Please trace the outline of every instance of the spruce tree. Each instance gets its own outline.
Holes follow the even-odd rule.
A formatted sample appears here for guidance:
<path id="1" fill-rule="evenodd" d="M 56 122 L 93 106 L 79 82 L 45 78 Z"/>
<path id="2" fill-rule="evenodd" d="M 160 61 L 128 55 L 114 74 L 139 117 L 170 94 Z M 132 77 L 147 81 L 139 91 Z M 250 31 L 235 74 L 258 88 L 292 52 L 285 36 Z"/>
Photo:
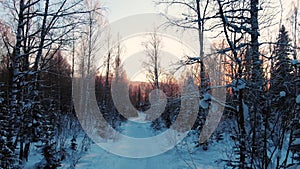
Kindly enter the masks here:
<path id="1" fill-rule="evenodd" d="M 14 150 L 13 146 L 13 142 L 12 138 L 13 134 L 13 129 L 15 129 L 11 126 L 10 121 L 14 119 L 9 115 L 6 102 L 4 95 L 5 94 L 4 90 L 0 90 L 0 160 L 0 168 L 15 168 L 14 164 L 17 164 L 17 160 L 15 155 L 14 154 L 13 150 Z M 2 89 L 5 85 L 5 84 L 0 82 L 0 89 Z"/>
<path id="2" fill-rule="evenodd" d="M 290 57 L 293 52 L 293 50 L 291 46 L 291 40 L 289 37 L 284 25 L 282 25 L 281 29 L 280 29 L 276 44 L 274 51 L 274 58 L 275 64 L 272 71 L 272 77 L 271 82 L 273 90 L 275 90 L 280 93 L 282 91 L 286 90 L 286 87 L 284 83 L 290 82 L 291 78 L 291 74 L 293 69 L 292 66 Z"/>
<path id="3" fill-rule="evenodd" d="M 293 131 L 292 127 L 293 115 L 292 111 L 294 108 L 294 103 L 293 98 L 295 87 L 293 80 L 294 76 L 294 71 L 291 59 L 293 53 L 293 49 L 291 44 L 291 40 L 285 27 L 283 24 L 280 30 L 274 50 L 271 70 L 270 87 L 270 101 L 271 117 L 269 120 L 273 129 L 271 137 L 273 144 L 278 147 L 278 152 L 281 152 L 283 150 L 284 140 L 291 139 L 287 137 L 287 133 L 292 133 Z M 276 168 L 287 165 L 287 161 L 282 159 L 279 153 L 276 158 Z"/>
<path id="4" fill-rule="evenodd" d="M 285 26 L 281 26 L 274 51 L 274 58 L 273 62 L 274 64 L 271 71 L 270 86 L 270 92 L 272 96 L 272 111 L 274 116 L 279 116 L 282 121 L 282 125 L 288 125 L 288 123 L 291 119 L 291 115 L 290 110 L 292 110 L 294 105 L 291 98 L 293 94 L 294 86 L 292 81 L 293 77 L 293 68 L 290 57 L 292 56 L 293 50 L 291 46 L 291 40 L 289 37 L 288 33 L 285 28 Z M 287 126 L 280 126 L 285 128 Z"/>

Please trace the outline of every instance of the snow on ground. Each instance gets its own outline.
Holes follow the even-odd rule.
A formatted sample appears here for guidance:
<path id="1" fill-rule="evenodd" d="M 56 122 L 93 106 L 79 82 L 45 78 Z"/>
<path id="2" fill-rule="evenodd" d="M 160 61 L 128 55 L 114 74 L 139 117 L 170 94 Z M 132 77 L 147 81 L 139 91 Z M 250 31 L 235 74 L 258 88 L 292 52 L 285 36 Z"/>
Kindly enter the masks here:
<path id="1" fill-rule="evenodd" d="M 195 151 L 192 145 L 188 146 L 189 144 L 183 141 L 180 145 L 164 153 L 157 156 L 146 158 L 137 158 L 139 159 L 121 157 L 107 152 L 100 147 L 96 144 L 91 145 L 91 147 L 88 153 L 82 157 L 76 167 L 78 169 L 134 169 L 132 168 L 141 169 L 183 169 L 187 168 L 200 169 L 220 169 L 224 167 L 224 163 L 220 163 L 221 159 L 226 159 L 226 147 L 221 143 L 215 144 L 210 146 L 208 151 L 203 151 L 200 147 Z M 145 116 L 143 114 L 139 114 L 139 117 L 134 119 L 130 119 L 130 121 L 126 123 L 122 126 L 124 130 L 123 133 L 131 136 L 140 137 L 148 137 L 153 134 L 152 129 L 149 123 L 145 123 L 137 124 L 133 122 L 142 122 Z M 119 149 L 124 149 L 121 151 L 130 151 L 130 150 L 130 143 L 126 143 L 119 139 L 120 145 Z M 151 147 L 144 147 L 147 149 L 151 149 Z M 62 168 L 67 168 L 67 166 L 63 166 Z M 188 151 L 189 148 L 194 150 Z M 128 144 L 129 146 L 125 146 Z"/>
<path id="2" fill-rule="evenodd" d="M 75 168 L 78 169 L 221 169 L 226 168 L 223 160 L 235 158 L 232 147 L 234 143 L 229 136 L 224 135 L 224 140 L 217 142 L 210 143 L 207 151 L 195 147 L 195 140 L 199 140 L 191 133 L 174 148 L 159 155 L 147 158 L 128 158 L 119 156 L 106 151 L 96 144 L 92 144 L 89 150 L 83 153 Z M 156 132 L 153 131 L 150 122 L 145 121 L 146 115 L 140 112 L 138 117 L 129 119 L 128 121 L 121 126 L 123 134 L 131 137 L 140 138 L 144 138 L 154 136 Z M 134 145 L 136 144 L 123 139 L 119 139 L 113 145 L 117 147 L 121 151 L 139 154 L 142 152 L 133 152 L 132 147 L 137 146 L 141 146 L 146 151 L 151 151 L 153 147 L 145 145 Z M 36 163 L 40 162 L 43 158 L 41 154 L 35 146 L 32 146 L 29 159 L 24 168 L 25 169 L 34 169 Z M 70 161 L 63 161 L 60 169 L 70 169 Z M 290 169 L 300 169 L 300 166 L 296 166 Z M 78 141 L 83 139 L 83 136 L 77 139 Z M 280 156 L 286 156 L 283 152 Z M 276 161 L 274 156 L 273 164 Z M 284 145 L 283 149 L 286 149 L 286 145 Z M 172 137 L 169 138 L 172 142 Z"/>
<path id="3" fill-rule="evenodd" d="M 35 164 L 41 161 L 43 158 L 41 154 L 41 152 L 37 152 L 37 149 L 33 146 L 32 145 L 28 161 L 25 166 L 24 169 L 33 169 L 35 168 Z"/>
<path id="4" fill-rule="evenodd" d="M 232 143 L 229 138 L 217 143 L 213 143 L 209 145 L 209 149 L 205 151 L 200 148 L 195 148 L 195 145 L 192 140 L 196 140 L 199 138 L 192 138 L 195 136 L 190 135 L 174 148 L 160 155 L 147 158 L 128 158 L 119 156 L 106 151 L 96 144 L 92 144 L 89 150 L 82 155 L 75 168 L 78 169 L 220 169 L 224 168 L 225 163 L 220 159 L 228 159 L 230 155 Z M 122 133 L 131 137 L 141 138 L 150 137 L 155 135 L 150 123 L 145 120 L 146 115 L 142 113 L 139 113 L 139 117 L 133 118 L 122 124 Z M 34 169 L 35 164 L 42 160 L 41 152 L 38 152 L 32 148 L 29 161 L 23 169 Z M 123 151 L 131 151 L 129 147 L 136 146 L 123 140 L 117 140 L 117 147 Z M 70 165 L 70 161 L 62 161 L 62 166 L 58 169 L 69 169 Z M 154 148 L 150 146 L 145 146 L 145 150 L 149 151 Z"/>

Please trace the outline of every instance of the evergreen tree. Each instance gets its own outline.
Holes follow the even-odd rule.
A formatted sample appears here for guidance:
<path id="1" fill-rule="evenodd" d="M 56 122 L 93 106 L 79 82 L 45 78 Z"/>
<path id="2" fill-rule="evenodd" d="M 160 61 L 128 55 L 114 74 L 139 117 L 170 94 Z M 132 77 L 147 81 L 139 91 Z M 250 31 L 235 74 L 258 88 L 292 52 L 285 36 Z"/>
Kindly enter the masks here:
<path id="1" fill-rule="evenodd" d="M 18 165 L 19 161 L 14 151 L 15 149 L 14 140 L 14 136 L 16 132 L 16 127 L 10 123 L 14 121 L 15 117 L 9 114 L 9 110 L 8 103 L 9 105 L 8 93 L 11 87 L 10 85 L 11 73 L 9 70 L 9 66 L 10 60 L 7 54 L 2 54 L 1 52 L 0 69 L 0 160 L 0 168 L 18 168 Z"/>
<path id="2" fill-rule="evenodd" d="M 291 126 L 292 126 L 293 116 L 292 110 L 294 109 L 294 101 L 293 97 L 295 88 L 293 81 L 294 71 L 292 63 L 290 58 L 292 57 L 293 51 L 291 44 L 291 41 L 284 25 L 283 24 L 281 28 L 280 28 L 272 59 L 271 74 L 270 82 L 269 99 L 270 106 L 269 107 L 270 111 L 269 126 L 273 126 L 269 129 L 268 133 L 272 133 L 270 139 L 272 140 L 272 144 L 276 146 L 279 152 L 282 152 L 285 140 L 289 139 L 289 147 L 292 140 L 286 135 L 293 132 Z M 282 158 L 279 153 L 276 157 L 276 168 L 287 165 L 287 156 Z M 287 154 L 290 152 L 287 150 Z"/>
<path id="3" fill-rule="evenodd" d="M 4 90 L 0 90 L 0 160 L 1 158 L 0 164 L 0 168 L 13 168 L 15 167 L 14 164 L 17 164 L 17 161 L 14 154 L 13 149 L 14 151 L 13 144 L 12 136 L 13 132 L 13 128 L 11 126 L 10 122 L 12 119 L 12 118 L 8 113 L 7 104 L 5 103 Z M 1 89 L 4 87 L 4 83 L 1 83 L 0 81 L 0 87 Z"/>
<path id="4" fill-rule="evenodd" d="M 273 115 L 273 118 L 277 119 L 279 118 L 283 126 L 281 126 L 283 130 L 289 125 L 289 121 L 291 121 L 292 115 L 289 111 L 293 109 L 292 96 L 294 92 L 295 87 L 292 81 L 293 77 L 293 68 L 290 57 L 292 56 L 293 50 L 291 46 L 291 41 L 286 30 L 284 26 L 282 26 L 279 33 L 274 51 L 273 66 L 271 69 L 270 88 L 270 95 L 272 101 L 271 106 Z"/>
<path id="5" fill-rule="evenodd" d="M 278 93 L 282 91 L 286 91 L 287 89 L 286 83 L 290 82 L 292 77 L 291 74 L 293 69 L 290 58 L 293 52 L 293 50 L 291 46 L 291 40 L 289 37 L 284 25 L 282 25 L 281 29 L 280 29 L 276 44 L 274 51 L 274 60 L 275 64 L 273 68 L 272 69 L 271 86 L 274 91 L 276 90 Z"/>

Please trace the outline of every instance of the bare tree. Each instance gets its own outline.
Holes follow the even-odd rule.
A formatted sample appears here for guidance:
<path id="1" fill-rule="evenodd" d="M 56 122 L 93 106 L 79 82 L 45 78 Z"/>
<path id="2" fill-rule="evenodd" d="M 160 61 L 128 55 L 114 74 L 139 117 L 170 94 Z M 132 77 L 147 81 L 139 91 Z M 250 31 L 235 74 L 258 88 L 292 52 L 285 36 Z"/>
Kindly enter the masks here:
<path id="1" fill-rule="evenodd" d="M 205 51 L 205 32 L 211 30 L 219 25 L 219 24 L 212 26 L 208 25 L 207 22 L 217 17 L 215 16 L 214 7 L 215 1 L 207 0 L 202 1 L 200 0 L 158 0 L 157 3 L 159 5 L 165 6 L 167 11 L 173 7 L 183 9 L 181 14 L 176 18 L 166 16 L 169 21 L 168 25 L 176 26 L 180 28 L 196 30 L 198 34 L 197 40 L 199 41 L 199 54 L 196 56 L 188 56 L 187 60 L 183 61 L 183 64 L 188 65 L 195 64 L 199 64 L 200 69 L 199 70 L 200 84 L 199 82 L 200 95 L 199 99 L 203 99 L 204 95 L 209 92 L 209 88 L 208 84 L 209 82 L 205 66 L 205 58 L 206 60 Z M 205 123 L 205 120 L 208 113 L 208 107 L 200 109 L 199 115 L 200 119 L 197 120 L 198 124 L 198 131 L 202 128 Z M 207 149 L 207 142 L 206 142 L 200 144 L 204 144 L 204 149 Z"/>
<path id="2" fill-rule="evenodd" d="M 232 76 L 233 83 L 232 81 L 233 98 L 235 109 L 235 113 L 237 121 L 237 138 L 238 142 L 237 147 L 239 153 L 238 167 L 243 168 L 247 167 L 254 168 L 269 168 L 271 159 L 270 159 L 268 150 L 269 144 L 269 124 L 270 112 L 268 112 L 270 105 L 268 90 L 268 84 L 263 71 L 263 55 L 260 50 L 262 45 L 259 41 L 260 32 L 263 26 L 259 22 L 261 18 L 258 13 L 263 2 L 257 0 L 245 1 L 218 1 L 219 10 L 218 14 L 222 21 L 223 25 L 223 31 L 228 47 L 218 51 L 229 56 L 232 62 L 232 65 L 237 65 L 235 72 Z M 269 14 L 271 19 L 273 15 Z M 246 121 L 249 117 L 250 121 Z"/>
<path id="3" fill-rule="evenodd" d="M 66 0 L 58 2 L 51 2 L 48 0 L 43 1 L 39 0 L 35 1 L 30 0 L 28 1 L 23 0 L 19 1 L 1 1 L 1 7 L 6 7 L 12 15 L 8 16 L 11 20 L 10 27 L 14 30 L 16 39 L 13 45 L 9 42 L 5 43 L 14 50 L 10 52 L 12 79 L 12 85 L 10 103 L 10 113 L 17 123 L 13 126 L 15 134 L 14 146 L 11 147 L 13 152 L 19 149 L 19 163 L 21 164 L 27 159 L 29 150 L 30 143 L 33 139 L 26 126 L 31 125 L 31 120 L 29 119 L 34 112 L 35 108 L 41 106 L 39 103 L 40 99 L 39 94 L 39 85 L 40 73 L 49 68 L 49 62 L 57 52 L 67 46 L 70 41 L 69 34 L 81 21 L 82 14 L 88 11 L 82 8 L 84 6 L 81 1 L 72 1 Z"/>
<path id="4" fill-rule="evenodd" d="M 250 1 L 254 4 L 248 4 L 243 1 L 242 3 L 238 1 L 224 2 L 218 1 L 219 10 L 219 14 L 223 24 L 223 31 L 225 35 L 226 40 L 229 47 L 228 51 L 232 52 L 233 57 L 233 61 L 238 65 L 238 69 L 235 75 L 234 80 L 233 89 L 234 87 L 234 97 L 237 106 L 236 110 L 237 122 L 239 134 L 239 163 L 238 165 L 241 169 L 246 167 L 246 133 L 245 121 L 244 103 L 244 91 L 242 87 L 245 83 L 242 77 L 243 73 L 241 60 L 238 53 L 246 44 L 241 42 L 243 39 L 245 33 L 250 33 L 253 41 L 252 46 L 254 51 L 253 52 L 255 59 L 259 56 L 257 40 L 258 31 L 257 16 L 257 10 L 252 12 L 252 6 L 255 7 L 254 5 L 258 1 Z M 235 13 L 243 16 L 240 21 L 234 14 Z M 244 30 L 245 26 L 243 25 L 250 25 L 252 21 L 251 28 Z M 249 5 L 251 6 L 242 8 L 241 7 Z M 230 33 L 234 35 L 230 37 Z M 241 25 L 236 25 L 239 23 Z M 254 70 L 256 71 L 260 69 Z M 248 14 L 251 13 L 252 15 Z M 228 7 L 228 9 L 225 8 Z"/>
<path id="5" fill-rule="evenodd" d="M 157 32 L 155 29 L 154 32 L 150 33 L 149 36 L 149 40 L 146 41 L 141 44 L 145 47 L 145 51 L 147 58 L 148 56 L 149 62 L 144 62 L 147 72 L 147 76 L 152 85 L 154 89 L 158 89 L 160 88 L 159 83 L 159 79 L 162 72 L 161 73 L 160 62 L 161 52 L 162 44 L 162 40 L 160 36 Z"/>

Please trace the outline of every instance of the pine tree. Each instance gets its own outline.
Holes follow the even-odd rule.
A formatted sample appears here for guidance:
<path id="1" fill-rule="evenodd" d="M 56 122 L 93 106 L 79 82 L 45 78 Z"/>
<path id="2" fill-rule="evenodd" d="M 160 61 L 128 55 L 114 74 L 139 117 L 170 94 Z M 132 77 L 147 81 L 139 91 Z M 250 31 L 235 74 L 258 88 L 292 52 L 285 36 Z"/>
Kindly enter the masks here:
<path id="1" fill-rule="evenodd" d="M 17 164 L 17 161 L 13 151 L 14 150 L 13 146 L 13 142 L 12 138 L 13 134 L 13 129 L 10 124 L 10 121 L 13 119 L 11 118 L 13 117 L 9 116 L 7 106 L 5 99 L 3 90 L 0 90 L 0 160 L 1 158 L 0 164 L 0 168 L 14 168 L 14 164 Z M 0 89 L 2 89 L 4 87 L 4 83 L 0 83 Z"/>
<path id="2" fill-rule="evenodd" d="M 279 33 L 274 51 L 274 59 L 273 61 L 274 65 L 271 69 L 270 88 L 270 92 L 272 100 L 272 112 L 275 119 L 279 116 L 282 122 L 281 128 L 286 129 L 287 126 L 292 117 L 291 116 L 290 110 L 292 110 L 294 105 L 291 98 L 294 92 L 294 85 L 292 81 L 293 77 L 293 68 L 290 57 L 292 56 L 293 51 L 291 45 L 291 41 L 286 30 L 284 26 L 282 26 Z"/>
<path id="3" fill-rule="evenodd" d="M 272 71 L 271 84 L 272 89 L 275 90 L 280 93 L 282 91 L 286 91 L 287 87 L 285 83 L 289 83 L 292 77 L 291 74 L 293 69 L 292 67 L 291 60 L 290 58 L 293 52 L 291 45 L 291 40 L 289 37 L 284 25 L 282 25 L 281 29 L 280 29 L 275 48 L 274 52 L 274 56 L 275 64 Z"/>
<path id="4" fill-rule="evenodd" d="M 9 112 L 9 101 L 8 94 L 11 87 L 10 85 L 11 73 L 9 70 L 9 66 L 10 60 L 7 54 L 4 54 L 0 56 L 1 57 L 2 57 L 0 61 L 0 160 L 0 168 L 18 168 L 19 161 L 17 157 L 14 152 L 15 148 L 14 141 L 14 137 L 16 129 L 15 125 L 12 125 L 11 122 L 15 121 L 15 116 L 10 115 Z"/>
<path id="5" fill-rule="evenodd" d="M 291 40 L 286 30 L 284 24 L 280 29 L 276 44 L 274 50 L 271 70 L 270 87 L 269 93 L 270 111 L 270 116 L 269 120 L 270 126 L 274 126 L 267 132 L 273 132 L 271 139 L 273 142 L 273 144 L 277 146 L 279 152 L 283 151 L 284 140 L 287 140 L 287 133 L 291 133 L 293 129 L 291 128 L 293 119 L 293 113 L 290 112 L 294 109 L 294 102 L 292 98 L 294 93 L 295 87 L 293 81 L 293 67 L 291 63 L 291 59 L 293 52 L 291 45 Z M 276 168 L 287 165 L 287 157 L 282 157 L 279 153 L 276 158 Z M 287 150 L 287 154 L 290 152 Z M 291 140 L 289 137 L 290 142 L 291 144 Z"/>

